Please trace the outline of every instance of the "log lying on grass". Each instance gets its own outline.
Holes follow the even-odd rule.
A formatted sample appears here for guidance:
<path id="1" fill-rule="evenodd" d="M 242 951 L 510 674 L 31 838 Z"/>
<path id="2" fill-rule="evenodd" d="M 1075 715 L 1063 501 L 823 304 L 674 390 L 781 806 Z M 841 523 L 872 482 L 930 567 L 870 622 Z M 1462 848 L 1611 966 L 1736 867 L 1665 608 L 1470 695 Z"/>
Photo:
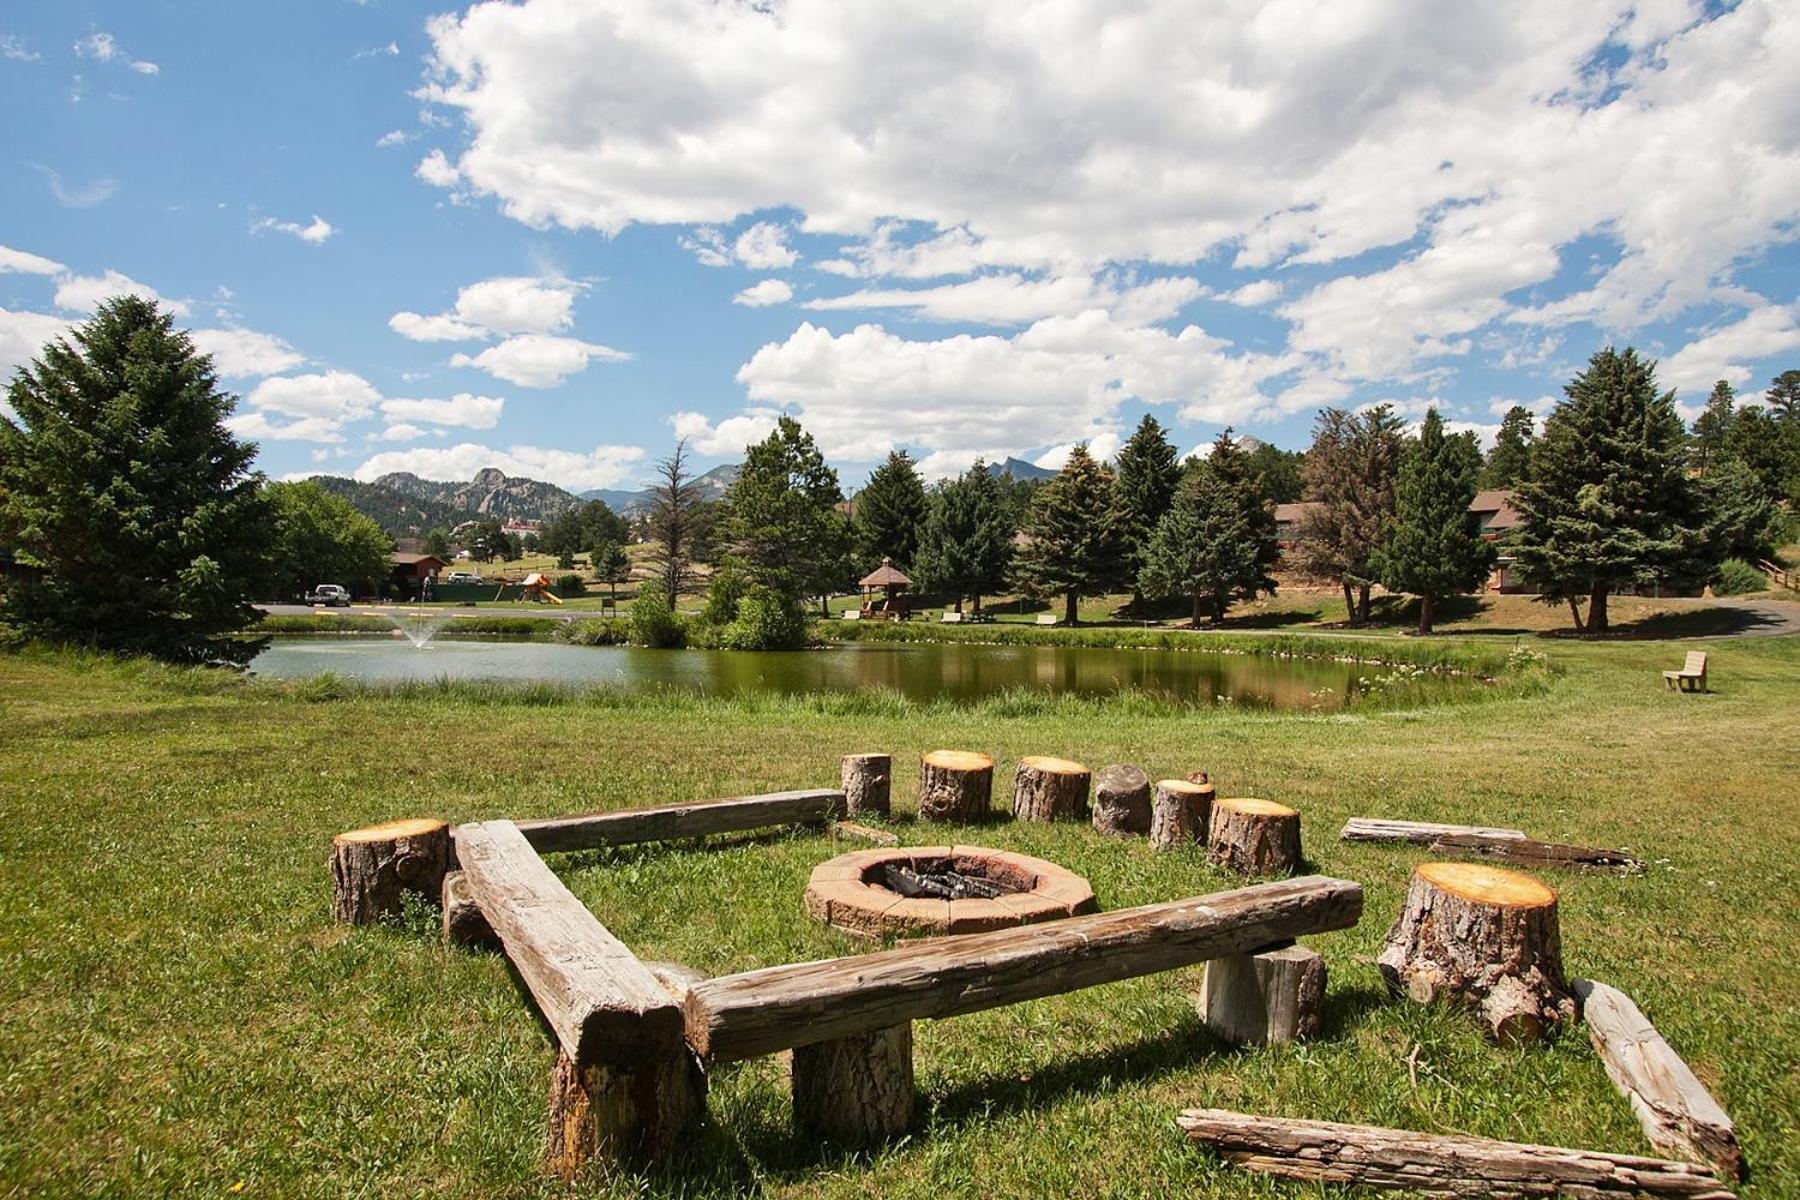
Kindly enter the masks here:
<path id="1" fill-rule="evenodd" d="M 1206 841 L 1214 790 L 1210 786 L 1187 781 L 1170 779 L 1157 782 L 1153 790 L 1150 844 L 1154 850 L 1171 850 L 1183 845 Z"/>
<path id="2" fill-rule="evenodd" d="M 1362 911 L 1363 889 L 1356 882 L 1308 876 L 1177 901 L 1014 928 L 919 941 L 871 954 L 774 967 L 710 979 L 693 986 L 685 1006 L 689 1045 L 708 1062 L 726 1062 L 895 1026 L 907 1020 L 949 1017 L 1168 970 L 1356 924 Z"/>
<path id="3" fill-rule="evenodd" d="M 897 846 L 901 840 L 895 832 L 848 821 L 838 821 L 833 826 L 834 832 L 840 836 L 852 838 L 883 846 Z"/>
<path id="4" fill-rule="evenodd" d="M 1195 1007 L 1200 1018 L 1215 1035 L 1235 1044 L 1287 1043 L 1317 1034 L 1322 1020 L 1326 978 L 1325 960 L 1316 952 L 1300 945 L 1209 960 Z"/>
<path id="5" fill-rule="evenodd" d="M 447 823 L 434 819 L 407 819 L 341 833 L 333 839 L 331 866 L 333 881 L 333 917 L 341 923 L 368 925 L 400 911 L 403 893 L 410 891 L 436 899 L 450 861 L 451 837 Z"/>
<path id="6" fill-rule="evenodd" d="M 924 820 L 972 823 L 986 819 L 990 811 L 992 790 L 993 758 L 985 753 L 935 749 L 922 756 L 917 814 Z"/>
<path id="7" fill-rule="evenodd" d="M 514 822 L 532 848 L 541 854 L 595 849 L 620 845 L 748 831 L 767 827 L 804 824 L 823 824 L 844 812 L 845 793 L 834 789 L 808 789 L 690 803 L 653 806 L 563 817 Z"/>
<path id="8" fill-rule="evenodd" d="M 1731 1120 L 1682 1059 L 1671 1048 L 1628 996 L 1609 986 L 1590 980 L 1577 980 L 1571 985 L 1581 1004 L 1584 1024 L 1611 1080 L 1628 1099 L 1650 1144 L 1660 1152 L 1708 1162 L 1725 1179 L 1741 1179 L 1744 1162 Z"/>
<path id="9" fill-rule="evenodd" d="M 1017 763 L 1012 809 L 1015 819 L 1033 822 L 1078 821 L 1088 818 L 1091 772 L 1080 763 L 1052 756 L 1026 756 Z"/>
<path id="10" fill-rule="evenodd" d="M 1453 1135 L 1431 1134 L 1359 1125 L 1269 1117 L 1210 1109 L 1191 1109 L 1176 1118 L 1187 1137 L 1247 1169 L 1292 1179 L 1415 1191 L 1432 1195 L 1523 1197 L 1566 1195 L 1585 1197 L 1629 1196 L 1678 1197 L 1690 1200 L 1731 1200 L 1733 1193 L 1702 1166 L 1656 1159 Z"/>
<path id="11" fill-rule="evenodd" d="M 1342 841 L 1388 843 L 1400 842 L 1427 846 L 1442 837 L 1464 835 L 1524 840 L 1527 836 L 1520 830 L 1356 817 L 1347 820 L 1339 834 Z"/>
<path id="12" fill-rule="evenodd" d="M 1643 862 L 1624 851 L 1539 842 L 1528 838 L 1503 838 L 1474 834 L 1442 835 L 1431 844 L 1432 853 L 1503 860 L 1515 866 L 1540 868 L 1547 867 L 1639 873 L 1645 869 Z"/>
<path id="13" fill-rule="evenodd" d="M 891 756 L 883 753 L 864 753 L 845 756 L 841 762 L 841 782 L 846 802 L 845 815 L 854 816 L 872 813 L 883 816 L 890 814 L 891 800 Z"/>

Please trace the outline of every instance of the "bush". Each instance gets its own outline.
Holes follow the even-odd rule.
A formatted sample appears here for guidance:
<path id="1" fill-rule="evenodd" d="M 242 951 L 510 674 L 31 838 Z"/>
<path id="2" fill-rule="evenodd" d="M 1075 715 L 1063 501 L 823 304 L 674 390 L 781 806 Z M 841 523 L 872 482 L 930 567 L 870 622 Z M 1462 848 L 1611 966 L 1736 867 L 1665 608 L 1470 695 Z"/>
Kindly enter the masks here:
<path id="1" fill-rule="evenodd" d="M 1713 587 L 1714 595 L 1727 596 L 1765 590 L 1769 585 L 1767 576 L 1754 565 L 1742 559 L 1731 558 L 1725 560 L 1719 568 Z"/>
<path id="2" fill-rule="evenodd" d="M 579 598 L 585 594 L 585 583 L 581 576 L 573 573 L 561 575 L 557 580 L 555 587 L 558 594 L 566 598 Z"/>
<path id="3" fill-rule="evenodd" d="M 606 646 L 627 644 L 631 639 L 631 631 L 625 621 L 605 618 L 591 618 L 558 623 L 559 627 L 556 640 L 567 644 L 585 646 Z"/>
<path id="4" fill-rule="evenodd" d="M 685 644 L 686 632 L 683 623 L 673 610 L 665 593 L 659 588 L 646 586 L 632 605 L 629 613 L 630 639 L 634 644 L 651 648 L 678 648 Z"/>
<path id="5" fill-rule="evenodd" d="M 727 626 L 737 619 L 741 602 L 748 588 L 748 579 L 734 567 L 724 566 L 715 571 L 708 593 L 708 599 L 701 618 L 706 625 L 722 627 Z"/>
<path id="6" fill-rule="evenodd" d="M 720 641 L 725 648 L 740 650 L 785 650 L 802 648 L 807 640 L 806 618 L 796 600 L 767 587 L 757 586 L 747 590 L 738 604 L 736 618 L 722 630 Z"/>

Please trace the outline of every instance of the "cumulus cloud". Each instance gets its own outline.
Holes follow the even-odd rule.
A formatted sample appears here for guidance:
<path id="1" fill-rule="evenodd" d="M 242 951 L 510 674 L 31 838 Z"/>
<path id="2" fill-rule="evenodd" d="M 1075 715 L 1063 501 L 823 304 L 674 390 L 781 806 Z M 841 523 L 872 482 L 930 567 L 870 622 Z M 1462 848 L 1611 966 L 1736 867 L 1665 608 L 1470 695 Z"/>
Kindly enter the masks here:
<path id="1" fill-rule="evenodd" d="M 766 439 L 775 427 L 779 413 L 764 409 L 740 414 L 715 423 L 703 414 L 689 411 L 676 412 L 670 419 L 676 437 L 687 441 L 698 452 L 706 455 L 733 456 L 741 454 L 749 444 Z"/>
<path id="2" fill-rule="evenodd" d="M 322 244 L 337 232 L 336 228 L 315 213 L 309 224 L 265 218 L 255 221 L 250 228 L 253 233 L 280 232 L 314 245 Z"/>
<path id="3" fill-rule="evenodd" d="M 402 422 L 390 425 L 371 435 L 371 440 L 394 442 L 406 442 L 415 441 L 427 436 L 427 430 L 416 425 Z"/>
<path id="4" fill-rule="evenodd" d="M 184 302 L 163 297 L 155 289 L 109 268 L 99 276 L 65 274 L 58 277 L 53 300 L 57 307 L 71 311 L 93 313 L 104 300 L 122 295 L 134 295 L 160 303 L 166 310 L 178 316 L 187 316 L 190 307 Z"/>
<path id="5" fill-rule="evenodd" d="M 111 34 L 104 32 L 97 32 L 74 43 L 74 50 L 77 56 L 103 63 L 116 63 L 140 74 L 155 75 L 159 73 L 160 67 L 154 62 L 133 59 L 125 53 Z"/>
<path id="6" fill-rule="evenodd" d="M 496 277 L 462 287 L 451 312 L 429 317 L 404 310 L 390 318 L 389 326 L 406 338 L 422 341 L 476 340 L 497 334 L 554 333 L 567 328 L 573 320 L 573 301 L 584 285 L 571 281 L 547 277 Z"/>
<path id="7" fill-rule="evenodd" d="M 1271 303 L 1280 297 L 1282 289 L 1277 281 L 1266 279 L 1259 279 L 1246 284 L 1232 291 L 1219 295 L 1218 299 L 1236 305 L 1247 307 L 1257 307 Z"/>
<path id="8" fill-rule="evenodd" d="M 1105 309 L 1131 325 L 1168 320 L 1186 303 L 1204 294 L 1198 281 L 1184 277 L 1166 278 L 1130 286 L 1083 276 L 1066 276 L 1031 279 L 1015 272 L 984 275 L 968 281 L 929 288 L 869 289 L 806 302 L 807 309 L 826 311 L 873 309 L 902 309 L 932 320 L 1000 325 L 1024 325 L 1049 316 L 1070 316 L 1092 309 Z"/>
<path id="9" fill-rule="evenodd" d="M 734 304 L 751 307 L 764 307 L 784 303 L 792 299 L 794 293 L 792 287 L 781 279 L 765 279 L 740 291 L 733 299 Z"/>
<path id="10" fill-rule="evenodd" d="M 416 176 L 423 181 L 434 186 L 447 188 L 455 186 L 461 180 L 461 174 L 457 167 L 451 164 L 441 149 L 433 149 L 420 161 L 415 170 Z"/>
<path id="11" fill-rule="evenodd" d="M 378 148 L 388 148 L 405 144 L 413 139 L 415 135 L 399 129 L 394 129 L 382 135 L 375 143 Z"/>
<path id="12" fill-rule="evenodd" d="M 55 274 L 66 270 L 62 264 L 41 256 L 0 245 L 0 274 L 13 273 L 38 274 Z"/>
<path id="13" fill-rule="evenodd" d="M 475 368 L 522 387 L 547 388 L 558 386 L 569 376 L 584 370 L 592 360 L 621 361 L 632 357 L 628 353 L 577 339 L 539 334 L 524 334 L 510 338 L 475 355 L 458 353 L 449 360 L 449 366 Z"/>
<path id="14" fill-rule="evenodd" d="M 25 311 L 10 311 L 0 307 L 0 381 L 10 380 L 16 369 L 29 365 L 39 355 L 46 344 L 68 333 L 72 325 L 66 319 L 51 315 Z"/>
<path id="15" fill-rule="evenodd" d="M 428 479 L 463 482 L 485 467 L 496 467 L 510 476 L 522 476 L 552 482 L 573 490 L 612 487 L 627 481 L 646 456 L 641 446 L 601 445 L 587 453 L 522 445 L 499 449 L 472 443 L 463 443 L 452 446 L 389 451 L 373 455 L 352 472 L 354 478 L 367 482 L 392 472 L 409 472 Z"/>
<path id="16" fill-rule="evenodd" d="M 332 443 L 341 441 L 344 426 L 373 415 L 382 397 L 374 386 L 358 375 L 337 369 L 319 373 L 263 379 L 244 399 L 244 409 L 226 421 L 226 425 L 241 436 L 263 440 L 297 440 Z"/>
<path id="17" fill-rule="evenodd" d="M 189 334 L 197 349 L 212 356 L 215 368 L 224 378 L 252 378 L 276 375 L 302 365 L 306 360 L 287 342 L 271 334 L 233 327 L 227 328 L 194 330 Z"/>
<path id="18" fill-rule="evenodd" d="M 1705 333 L 1659 364 L 1659 382 L 1678 389 L 1691 416 L 1697 412 L 1714 383 L 1722 378 L 1738 388 L 1751 380 L 1753 373 L 1748 364 L 1771 355 L 1788 354 L 1800 348 L 1800 330 L 1794 306 L 1765 305 L 1734 321 Z"/>
<path id="19" fill-rule="evenodd" d="M 482 339 L 489 335 L 487 330 L 447 314 L 427 316 L 408 311 L 393 314 L 389 321 L 389 327 L 402 336 L 415 341 L 461 341 Z"/>
<path id="20" fill-rule="evenodd" d="M 380 405 L 381 413 L 392 422 L 422 422 L 435 425 L 483 429 L 493 428 L 499 422 L 504 406 L 504 398 L 458 393 L 448 399 L 419 399 L 397 398 L 383 400 Z"/>
<path id="21" fill-rule="evenodd" d="M 17 35 L 0 35 L 0 58 L 13 61 L 26 62 L 42 61 L 42 54 L 32 50 Z"/>
<path id="22" fill-rule="evenodd" d="M 758 222 L 743 230 L 734 241 L 728 241 L 727 236 L 721 229 L 708 225 L 699 226 L 692 233 L 681 238 L 679 243 L 706 266 L 722 267 L 734 264 L 757 270 L 781 269 L 793 266 L 800 256 L 786 244 L 790 230 L 785 226 L 769 222 Z"/>
<path id="23" fill-rule="evenodd" d="M 1060 471 L 1067 463 L 1069 457 L 1078 444 L 1085 444 L 1092 457 L 1103 464 L 1117 455 L 1123 443 L 1123 439 L 1116 430 L 1109 430 L 1098 434 L 1083 443 L 1069 442 L 1054 446 L 1033 460 L 1033 465 L 1048 469 Z"/>

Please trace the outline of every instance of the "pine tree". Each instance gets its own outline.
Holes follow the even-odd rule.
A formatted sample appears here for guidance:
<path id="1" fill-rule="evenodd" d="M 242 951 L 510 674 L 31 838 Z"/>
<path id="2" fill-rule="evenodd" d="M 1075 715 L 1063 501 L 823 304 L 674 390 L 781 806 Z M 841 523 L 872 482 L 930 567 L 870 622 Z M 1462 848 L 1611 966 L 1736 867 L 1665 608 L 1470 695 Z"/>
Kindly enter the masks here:
<path id="1" fill-rule="evenodd" d="M 630 563 L 623 546 L 613 541 L 601 541 L 590 549 L 590 565 L 596 580 L 609 584 L 610 607 L 617 609 L 617 584 L 629 578 Z"/>
<path id="2" fill-rule="evenodd" d="M 43 579 L 11 585 L 4 593 L 3 617 L 27 636 L 186 663 L 244 664 L 265 644 L 232 637 L 259 618 L 248 599 L 270 570 L 271 509 L 251 466 L 257 447 L 235 439 L 223 425 L 236 400 L 218 389 L 212 364 L 152 301 L 125 295 L 105 302 L 90 321 L 44 348 L 40 358 L 16 374 L 5 395 L 17 422 L 0 417 L 0 537 L 46 570 Z"/>
<path id="3" fill-rule="evenodd" d="M 1712 568 L 1703 551 L 1697 495 L 1685 471 L 1684 430 L 1671 393 L 1657 392 L 1654 362 L 1609 347 L 1594 354 L 1588 366 L 1565 387 L 1566 398 L 1549 417 L 1534 452 L 1531 478 L 1514 500 L 1525 521 L 1512 542 L 1521 568 L 1541 590 L 1540 599 L 1548 603 L 1567 602 L 1580 621 L 1577 603 L 1584 595 L 1590 603 L 1585 628 L 1596 633 L 1608 629 L 1607 598 L 1614 589 L 1634 583 L 1684 584 L 1703 581 Z"/>
<path id="4" fill-rule="evenodd" d="M 1791 369 L 1781 373 L 1772 380 L 1766 396 L 1770 410 L 1781 419 L 1790 422 L 1800 422 L 1800 369 Z"/>
<path id="5" fill-rule="evenodd" d="M 1753 471 L 1772 496 L 1800 505 L 1800 421 L 1783 420 L 1759 405 L 1747 405 L 1737 412 L 1725 436 L 1720 459 L 1741 462 Z"/>
<path id="6" fill-rule="evenodd" d="M 1411 593 L 1420 597 L 1418 633 L 1430 634 L 1439 598 L 1478 589 L 1494 565 L 1494 547 L 1482 539 L 1469 506 L 1476 493 L 1481 457 L 1472 434 L 1447 436 L 1436 407 L 1427 412 L 1418 440 L 1407 449 L 1397 480 L 1395 520 L 1372 562 L 1383 585 L 1391 591 Z"/>
<path id="7" fill-rule="evenodd" d="M 793 418 L 783 416 L 767 439 L 747 447 L 746 460 L 727 495 L 723 532 L 731 555 L 754 583 L 794 600 L 811 595 L 823 598 L 851 581 L 851 526 L 837 507 L 843 500 L 836 472 L 826 464 L 813 439 Z"/>
<path id="8" fill-rule="evenodd" d="M 1729 382 L 1722 379 L 1715 383 L 1704 410 L 1694 422 L 1693 439 L 1697 467 L 1703 472 L 1714 465 L 1723 449 L 1735 416 L 1735 393 Z"/>
<path id="9" fill-rule="evenodd" d="M 1780 542 L 1785 526 L 1782 512 L 1769 491 L 1754 471 L 1740 459 L 1723 458 L 1701 478 L 1699 486 L 1705 519 L 1704 542 L 1717 558 L 1736 557 L 1754 561 L 1769 556 Z"/>
<path id="10" fill-rule="evenodd" d="M 1034 496 L 1024 531 L 1027 541 L 1015 556 L 1015 573 L 1024 589 L 1039 594 L 1063 594 L 1066 602 L 1066 621 L 1077 624 L 1079 596 L 1103 594 L 1121 579 L 1124 540 L 1119 529 L 1114 475 L 1093 459 L 1085 444 L 1077 444 L 1059 475 L 1042 486 Z"/>
<path id="11" fill-rule="evenodd" d="M 1159 596 L 1187 595 L 1192 600 L 1192 623 L 1198 627 L 1209 604 L 1215 619 L 1222 621 L 1232 602 L 1276 590 L 1270 571 L 1279 556 L 1272 510 L 1262 493 L 1251 462 L 1233 440 L 1229 428 L 1219 436 L 1208 459 L 1189 472 L 1147 545 L 1137 584 L 1145 594 Z"/>
<path id="12" fill-rule="evenodd" d="M 1004 586 L 1011 564 L 1016 523 L 1001 480 L 992 474 L 980 459 L 960 477 L 945 482 L 932 494 L 914 571 L 922 588 L 952 596 L 956 611 L 961 612 L 964 597 L 971 597 L 976 615 L 981 612 L 981 596 L 999 591 Z"/>
<path id="13" fill-rule="evenodd" d="M 1318 414 L 1313 445 L 1307 454 L 1303 474 L 1311 499 L 1317 502 L 1300 522 L 1299 539 L 1292 553 L 1296 567 L 1315 578 L 1337 580 L 1343 590 L 1348 616 L 1353 624 L 1366 624 L 1369 618 L 1370 592 L 1373 581 L 1372 556 L 1381 543 L 1394 511 L 1394 490 L 1403 444 L 1401 419 L 1384 403 L 1358 415 L 1336 409 L 1324 409 Z"/>
<path id="14" fill-rule="evenodd" d="M 1120 450 L 1117 460 L 1116 503 L 1124 545 L 1123 571 L 1135 582 L 1146 545 L 1161 519 L 1169 510 L 1182 476 L 1177 450 L 1156 418 L 1147 414 Z"/>
<path id="15" fill-rule="evenodd" d="M 652 505 L 646 526 L 653 544 L 651 560 L 660 582 L 660 589 L 672 611 L 691 584 L 698 546 L 702 538 L 705 506 L 688 466 L 686 439 L 679 439 L 671 455 L 656 465 L 658 482 L 650 488 Z"/>
<path id="16" fill-rule="evenodd" d="M 856 498 L 854 523 L 858 551 L 865 569 L 874 569 L 885 557 L 904 573 L 913 571 L 920 538 L 927 514 L 927 498 L 924 485 L 910 456 L 903 451 L 895 451 L 872 473 L 866 485 Z"/>
<path id="17" fill-rule="evenodd" d="M 1530 410 L 1515 404 L 1504 414 L 1493 448 L 1489 453 L 1481 473 L 1481 486 L 1496 489 L 1514 489 L 1528 477 L 1531 446 L 1535 438 L 1536 418 Z"/>

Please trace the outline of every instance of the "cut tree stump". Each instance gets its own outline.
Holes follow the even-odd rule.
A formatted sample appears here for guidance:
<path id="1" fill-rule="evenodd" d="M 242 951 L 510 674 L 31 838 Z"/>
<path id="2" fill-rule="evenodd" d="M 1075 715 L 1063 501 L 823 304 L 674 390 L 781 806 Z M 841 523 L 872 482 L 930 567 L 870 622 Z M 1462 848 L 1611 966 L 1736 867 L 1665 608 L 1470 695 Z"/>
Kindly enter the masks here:
<path id="1" fill-rule="evenodd" d="M 341 833 L 334 838 L 331 865 L 333 880 L 333 916 L 338 922 L 365 926 L 400 911 L 402 894 L 410 890 L 437 900 L 451 858 L 451 838 L 447 822 L 434 819 L 407 819 Z"/>
<path id="2" fill-rule="evenodd" d="M 1650 1144 L 1661 1153 L 1708 1162 L 1724 1179 L 1742 1179 L 1744 1163 L 1733 1125 L 1727 1114 L 1627 995 L 1600 982 L 1576 979 L 1572 987 L 1581 1004 L 1583 1022 L 1610 1078 L 1629 1102 Z"/>
<path id="3" fill-rule="evenodd" d="M 846 801 L 847 815 L 852 817 L 869 814 L 887 816 L 890 812 L 891 755 L 879 753 L 863 753 L 844 756 L 841 765 L 841 782 Z"/>
<path id="4" fill-rule="evenodd" d="M 1359 817 L 1348 819 L 1340 832 L 1340 840 L 1353 842 L 1400 843 L 1428 845 L 1442 837 L 1468 835 L 1496 838 L 1525 839 L 1526 835 L 1521 830 Z"/>
<path id="5" fill-rule="evenodd" d="M 568 1180 L 596 1160 L 610 1164 L 650 1161 L 670 1155 L 691 1137 L 691 1129 L 705 1109 L 706 1080 L 697 1062 L 685 1051 L 672 1054 L 632 1069 L 597 1063 L 579 1067 L 566 1051 L 559 1049 L 550 1085 L 545 1163 L 547 1171 Z"/>
<path id="6" fill-rule="evenodd" d="M 1201 1019 L 1214 1034 L 1234 1044 L 1285 1043 L 1316 1035 L 1321 1025 L 1326 984 L 1326 966 L 1319 953 L 1299 945 L 1208 961 L 1196 1008 Z"/>
<path id="7" fill-rule="evenodd" d="M 1088 796 L 1092 773 L 1082 764 L 1062 758 L 1046 756 L 1027 756 L 1017 764 L 1012 812 L 1015 818 L 1022 821 L 1047 822 L 1062 820 L 1085 820 L 1089 814 Z"/>
<path id="8" fill-rule="evenodd" d="M 1562 971 L 1556 892 L 1530 876 L 1480 863 L 1421 863 L 1412 874 L 1404 908 L 1390 930 L 1377 962 L 1392 988 L 1422 1003 L 1447 995 L 1475 1007 L 1490 1033 L 1503 1043 L 1533 1042 L 1575 1015 L 1575 1003 Z"/>
<path id="9" fill-rule="evenodd" d="M 1289 1119 L 1209 1109 L 1185 1110 L 1176 1121 L 1187 1137 L 1246 1169 L 1291 1179 L 1413 1191 L 1429 1195 L 1479 1197 L 1539 1197 L 1561 1195 L 1592 1198 L 1619 1196 L 1680 1197 L 1689 1200 L 1733 1200 L 1731 1191 L 1701 1166 L 1650 1158 L 1331 1122 Z"/>
<path id="10" fill-rule="evenodd" d="M 1197 841 L 1204 843 L 1206 839 L 1213 797 L 1212 787 L 1181 780 L 1160 780 L 1155 786 L 1152 804 L 1152 819 L 1150 842 L 1153 849 L 1168 850 Z"/>
<path id="11" fill-rule="evenodd" d="M 1146 836 L 1151 830 L 1151 799 L 1150 784 L 1146 773 L 1138 767 L 1126 764 L 1115 764 L 1103 768 L 1095 778 L 1092 824 L 1095 830 L 1103 834 L 1119 837 Z"/>
<path id="12" fill-rule="evenodd" d="M 467 950 L 500 951 L 501 943 L 470 893 L 464 873 L 459 870 L 445 873 L 441 893 L 442 919 L 442 936 L 445 944 L 454 948 Z"/>
<path id="13" fill-rule="evenodd" d="M 911 1130 L 915 1100 L 911 1022 L 793 1048 L 791 1072 L 793 1121 L 798 1129 L 836 1139 L 874 1141 L 901 1135 Z"/>
<path id="14" fill-rule="evenodd" d="M 1644 871 L 1644 863 L 1624 851 L 1539 842 L 1528 838 L 1495 837 L 1481 834 L 1445 834 L 1431 844 L 1432 853 L 1455 855 L 1461 857 L 1498 859 L 1523 867 L 1550 867 L 1635 874 Z"/>
<path id="15" fill-rule="evenodd" d="M 922 756 L 918 805 L 919 816 L 924 820 L 949 822 L 972 823 L 986 819 L 990 812 L 992 789 L 993 759 L 985 753 L 949 750 L 934 750 Z"/>
<path id="16" fill-rule="evenodd" d="M 1299 869 L 1301 862 L 1301 837 L 1300 816 L 1295 810 L 1266 800 L 1246 798 L 1220 798 L 1213 803 L 1208 832 L 1208 857 L 1210 862 L 1245 876 L 1274 875 L 1291 875 Z"/>

